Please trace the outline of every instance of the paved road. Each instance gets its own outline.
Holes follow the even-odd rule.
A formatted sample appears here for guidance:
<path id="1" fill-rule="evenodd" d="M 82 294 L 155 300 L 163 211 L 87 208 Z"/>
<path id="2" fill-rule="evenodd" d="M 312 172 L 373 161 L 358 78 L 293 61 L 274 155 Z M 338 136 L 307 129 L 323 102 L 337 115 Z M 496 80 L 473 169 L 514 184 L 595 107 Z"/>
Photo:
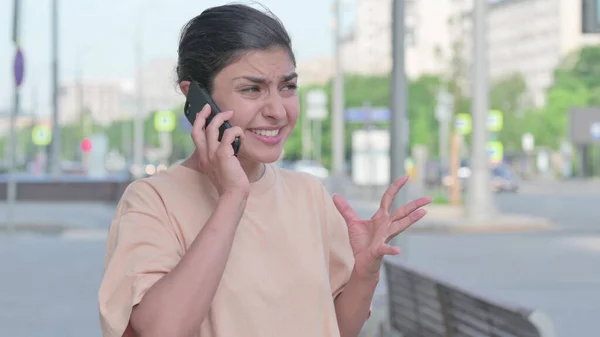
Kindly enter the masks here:
<path id="1" fill-rule="evenodd" d="M 0 278 L 0 336 L 39 337 L 59 337 L 100 336 L 96 300 L 96 296 L 102 274 L 104 244 L 103 239 L 89 241 L 83 240 L 71 240 L 55 236 L 41 236 L 19 235 L 14 237 L 0 236 L 0 264 L 2 271 Z"/>
<path id="2" fill-rule="evenodd" d="M 560 337 L 600 335 L 600 269 L 595 267 L 600 265 L 600 235 L 575 236 L 574 235 L 538 234 L 473 235 L 411 235 L 405 248 L 407 259 L 418 266 L 457 283 L 499 298 L 542 309 L 553 318 Z M 40 337 L 100 336 L 96 302 L 96 294 L 101 277 L 104 246 L 103 237 L 66 237 L 46 235 L 18 235 L 12 237 L 0 236 L 0 264 L 3 270 L 0 284 L 0 336 Z"/>
<path id="3" fill-rule="evenodd" d="M 498 195 L 496 199 L 498 207 L 501 211 L 512 213 L 517 213 L 543 217 L 548 219 L 555 225 L 563 229 L 575 232 L 590 232 L 588 231 L 600 232 L 600 195 L 530 195 L 522 193 L 516 195 L 504 194 Z"/>

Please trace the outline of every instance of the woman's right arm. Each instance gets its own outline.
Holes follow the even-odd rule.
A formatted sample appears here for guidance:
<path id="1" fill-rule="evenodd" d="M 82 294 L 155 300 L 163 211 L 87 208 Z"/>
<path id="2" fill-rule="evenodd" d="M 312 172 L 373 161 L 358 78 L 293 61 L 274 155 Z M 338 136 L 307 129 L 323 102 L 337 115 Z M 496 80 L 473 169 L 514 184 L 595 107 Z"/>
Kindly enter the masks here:
<path id="1" fill-rule="evenodd" d="M 192 336 L 198 331 L 208 312 L 228 259 L 236 230 L 246 205 L 247 194 L 231 193 L 221 196 L 215 210 L 176 267 L 148 290 L 139 304 L 133 308 L 130 320 L 130 326 L 139 337 L 165 336 L 182 337 Z"/>

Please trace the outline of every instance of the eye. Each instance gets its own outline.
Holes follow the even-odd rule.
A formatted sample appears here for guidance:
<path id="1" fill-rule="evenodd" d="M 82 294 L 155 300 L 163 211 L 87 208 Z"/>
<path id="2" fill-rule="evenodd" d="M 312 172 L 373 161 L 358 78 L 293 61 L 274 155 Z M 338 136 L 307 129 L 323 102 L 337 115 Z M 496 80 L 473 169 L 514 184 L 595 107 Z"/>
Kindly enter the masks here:
<path id="1" fill-rule="evenodd" d="M 260 91 L 260 87 L 256 86 L 251 86 L 253 87 L 247 87 L 242 89 L 242 92 L 249 93 L 259 92 Z"/>
<path id="2" fill-rule="evenodd" d="M 284 85 L 283 89 L 285 90 L 294 91 L 297 89 L 297 85 L 292 83 Z"/>

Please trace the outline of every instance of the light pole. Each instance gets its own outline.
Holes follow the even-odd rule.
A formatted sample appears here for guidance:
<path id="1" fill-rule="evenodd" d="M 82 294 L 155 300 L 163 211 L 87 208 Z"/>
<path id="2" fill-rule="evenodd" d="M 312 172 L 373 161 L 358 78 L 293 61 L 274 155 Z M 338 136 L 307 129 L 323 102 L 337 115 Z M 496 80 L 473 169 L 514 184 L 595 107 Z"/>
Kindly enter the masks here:
<path id="1" fill-rule="evenodd" d="M 7 231 L 12 232 L 14 228 L 14 207 L 16 202 L 17 186 L 15 174 L 16 156 L 16 121 L 20 108 L 20 86 L 22 82 L 24 74 L 24 61 L 22 52 L 19 45 L 20 43 L 20 0 L 13 0 L 13 34 L 12 38 L 15 48 L 15 58 L 13 62 L 15 79 L 13 96 L 13 109 L 10 113 L 10 121 L 8 143 L 8 170 L 7 193 Z"/>
<path id="2" fill-rule="evenodd" d="M 135 178 L 139 178 L 143 174 L 144 146 L 144 111 L 143 82 L 142 76 L 143 72 L 142 68 L 143 60 L 143 30 L 144 8 L 138 11 L 139 15 L 137 21 L 135 36 L 135 48 L 134 52 L 135 58 L 136 76 L 136 111 L 134 119 L 134 137 L 133 160 L 133 173 Z"/>
<path id="3" fill-rule="evenodd" d="M 409 131 L 407 108 L 408 95 L 407 94 L 407 81 L 405 69 L 405 0 L 393 0 L 392 7 L 392 58 L 393 62 L 392 67 L 391 117 L 390 138 L 391 142 L 390 147 L 390 180 L 393 181 L 397 178 L 406 174 L 404 164 L 408 153 Z M 407 202 L 407 192 L 406 187 L 401 189 L 394 202 L 394 210 Z M 397 236 L 394 240 L 393 244 L 398 246 L 405 246 L 405 242 L 401 242 L 406 234 Z M 402 248 L 406 252 L 407 248 Z"/>
<path id="4" fill-rule="evenodd" d="M 344 110 L 344 85 L 342 57 L 341 49 L 342 45 L 341 30 L 341 0 L 334 0 L 333 6 L 334 22 L 334 67 L 335 75 L 334 80 L 332 126 L 332 169 L 334 176 L 341 176 L 345 175 L 345 145 Z"/>
<path id="5" fill-rule="evenodd" d="M 59 98 L 60 94 L 59 85 L 59 37 L 58 26 L 59 22 L 58 13 L 59 0 L 52 0 L 52 16 L 51 20 L 52 24 L 52 95 L 52 138 L 50 146 L 50 172 L 53 177 L 57 177 L 60 173 L 61 141 L 59 111 Z"/>
<path id="6" fill-rule="evenodd" d="M 488 1 L 475 1 L 473 15 L 473 80 L 472 125 L 471 152 L 471 175 L 469 179 L 466 209 L 467 216 L 470 221 L 485 221 L 491 219 L 496 211 L 493 203 L 491 191 L 491 174 L 489 164 L 489 156 L 487 150 L 488 137 L 487 118 L 489 106 L 488 59 L 486 41 L 487 43 L 487 11 Z"/>

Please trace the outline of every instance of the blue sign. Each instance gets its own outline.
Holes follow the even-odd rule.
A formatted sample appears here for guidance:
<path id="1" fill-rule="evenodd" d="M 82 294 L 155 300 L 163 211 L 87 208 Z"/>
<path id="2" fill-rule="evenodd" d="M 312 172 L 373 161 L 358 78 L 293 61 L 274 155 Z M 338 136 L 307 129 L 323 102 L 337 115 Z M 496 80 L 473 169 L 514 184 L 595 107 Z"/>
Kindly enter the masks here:
<path id="1" fill-rule="evenodd" d="M 591 137 L 594 139 L 600 140 L 600 122 L 596 122 L 591 124 L 590 131 Z"/>
<path id="2" fill-rule="evenodd" d="M 184 113 L 180 112 L 178 117 L 177 125 L 179 130 L 187 132 L 190 132 L 192 129 L 192 125 L 188 120 Z"/>
<path id="3" fill-rule="evenodd" d="M 23 54 L 20 48 L 18 48 L 16 52 L 15 58 L 14 61 L 14 69 L 15 85 L 18 87 L 22 84 L 24 76 L 24 59 Z"/>
<path id="4" fill-rule="evenodd" d="M 360 107 L 362 108 L 352 108 L 346 109 L 345 113 L 345 117 L 346 121 L 353 122 L 383 122 L 391 120 L 391 113 L 390 109 L 383 107 L 375 107 L 367 109 Z"/>

